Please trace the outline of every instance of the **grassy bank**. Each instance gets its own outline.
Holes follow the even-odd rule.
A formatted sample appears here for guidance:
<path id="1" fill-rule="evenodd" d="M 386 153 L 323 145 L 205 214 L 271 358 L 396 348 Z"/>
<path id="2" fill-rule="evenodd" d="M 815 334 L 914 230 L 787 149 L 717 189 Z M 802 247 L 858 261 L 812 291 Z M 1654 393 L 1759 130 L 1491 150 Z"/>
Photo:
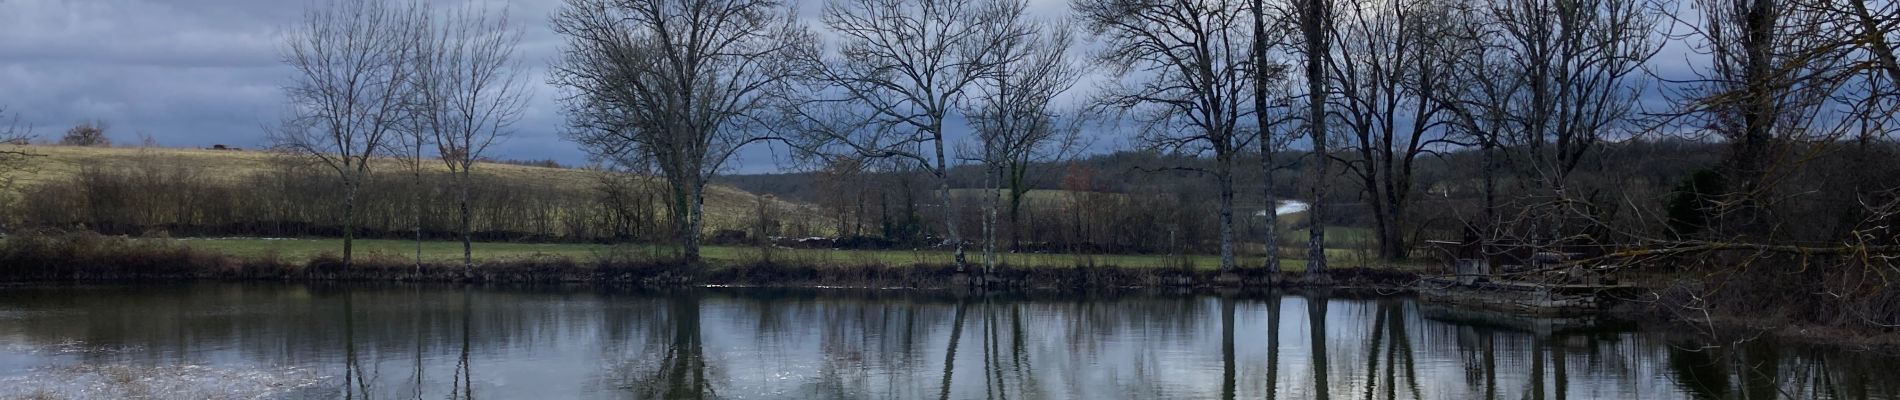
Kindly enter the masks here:
<path id="1" fill-rule="evenodd" d="M 0 283 L 184 280 L 373 282 L 468 282 L 528 284 L 563 283 L 659 287 L 701 285 L 789 287 L 861 287 L 942 289 L 964 287 L 973 279 L 1016 290 L 1092 290 L 1134 288 L 1241 286 L 1251 291 L 1277 287 L 1340 288 L 1369 288 L 1383 294 L 1404 291 L 1421 276 L 1420 267 L 1337 267 L 1320 279 L 1300 273 L 1273 274 L 1262 268 L 1248 268 L 1223 276 L 1206 263 L 1192 268 L 1170 267 L 1149 256 L 1088 256 L 1056 255 L 1022 258 L 987 277 L 957 273 L 941 252 L 781 250 L 769 261 L 758 258 L 751 248 L 715 247 L 706 252 L 712 262 L 695 268 L 667 261 L 651 247 L 592 245 L 483 244 L 479 266 L 467 273 L 460 267 L 458 242 L 425 243 L 423 265 L 415 265 L 413 241 L 363 241 L 364 254 L 347 269 L 330 252 L 334 241 L 238 239 L 215 240 L 137 239 L 83 233 L 54 236 L 18 235 L 0 240 Z M 1826 325 L 1807 320 L 1789 320 L 1723 310 L 1689 323 L 1744 332 L 1768 330 L 1795 336 L 1823 335 L 1827 339 L 1852 339 L 1854 343 L 1900 343 L 1890 332 Z M 1683 320 L 1688 307 L 1665 296 L 1657 300 L 1636 302 L 1615 313 L 1640 320 Z M 1300 263 L 1289 260 L 1287 270 Z"/>
<path id="2" fill-rule="evenodd" d="M 785 264 L 842 265 L 910 265 L 953 264 L 953 253 L 943 250 L 852 250 L 775 248 L 765 252 L 754 246 L 704 246 L 701 253 L 708 263 L 716 265 L 758 264 L 770 261 Z M 675 251 L 669 246 L 644 244 L 554 244 L 497 242 L 473 244 L 473 257 L 480 263 L 510 262 L 537 259 L 566 258 L 585 263 L 610 259 L 665 260 Z M 222 238 L 218 239 L 138 239 L 144 241 L 177 244 L 202 251 L 242 258 L 277 258 L 297 262 L 304 262 L 340 252 L 342 245 L 340 239 L 294 239 Z M 1169 256 L 1165 255 L 1075 254 L 1002 254 L 1001 264 L 1023 267 L 1115 266 L 1133 268 L 1155 268 L 1191 266 L 1200 270 L 1213 270 L 1219 267 L 1219 257 L 1210 255 Z M 400 240 L 356 240 L 356 251 L 374 258 L 413 261 L 417 253 L 417 242 Z M 459 263 L 462 257 L 461 242 L 424 240 L 421 244 L 421 259 L 431 263 Z M 1364 262 L 1359 251 L 1337 249 L 1329 251 L 1331 262 L 1343 266 L 1361 266 Z M 1281 271 L 1302 272 L 1307 261 L 1297 258 L 1281 259 Z M 1252 268 L 1264 264 L 1263 257 L 1249 256 L 1238 259 L 1241 266 Z M 981 263 L 981 253 L 967 249 L 969 263 Z"/>
<path id="3" fill-rule="evenodd" d="M 1170 266 L 1167 256 L 1111 255 L 1024 255 L 1013 257 L 988 278 L 957 274 L 946 251 L 910 251 L 775 250 L 769 260 L 750 247 L 711 247 L 705 252 L 709 263 L 693 268 L 670 262 L 662 250 L 643 246 L 511 244 L 482 243 L 478 267 L 466 274 L 459 264 L 459 242 L 431 242 L 424 245 L 424 264 L 416 266 L 413 241 L 359 241 L 363 255 L 348 269 L 330 253 L 337 248 L 331 240 L 207 239 L 136 239 L 83 233 L 54 236 L 18 235 L 0 241 L 0 281 L 60 281 L 174 279 L 396 281 L 567 282 L 658 285 L 845 286 L 941 288 L 958 286 L 968 279 L 990 279 L 1003 286 L 1066 289 L 1211 285 L 1217 282 L 1216 260 L 1204 256 L 1191 258 L 1193 267 Z M 1396 285 L 1411 280 L 1415 275 L 1397 270 L 1344 268 L 1331 275 L 1347 285 Z M 1236 274 L 1243 284 L 1260 286 L 1276 282 L 1265 268 L 1246 268 Z M 1293 259 L 1285 264 L 1290 270 L 1303 263 Z"/>

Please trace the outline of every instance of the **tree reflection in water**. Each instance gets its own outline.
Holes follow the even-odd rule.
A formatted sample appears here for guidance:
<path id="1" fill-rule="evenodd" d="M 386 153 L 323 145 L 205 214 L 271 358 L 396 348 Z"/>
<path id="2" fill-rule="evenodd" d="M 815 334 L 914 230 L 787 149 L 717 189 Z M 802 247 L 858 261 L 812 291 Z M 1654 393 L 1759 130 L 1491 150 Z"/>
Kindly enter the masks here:
<path id="1" fill-rule="evenodd" d="M 1589 398 L 1702 399 L 1893 399 L 1900 391 L 1894 357 L 1787 344 L 1765 337 L 1710 342 L 1695 334 L 1611 326 L 1585 329 L 1445 310 L 1403 299 L 1229 293 L 1219 296 L 1137 293 L 1106 295 L 953 294 L 921 291 L 629 290 L 624 289 L 286 285 L 245 284 L 123 288 L 31 288 L 0 291 L 0 368 L 46 368 L 62 363 L 159 366 L 207 362 L 224 369 L 257 366 L 311 368 L 328 383 L 295 393 L 308 398 L 471 398 L 478 385 L 486 397 L 607 398 L 1095 398 L 1556 399 Z M 1307 329 L 1281 329 L 1295 315 L 1305 308 Z"/>
<path id="2" fill-rule="evenodd" d="M 696 290 L 672 294 L 665 299 L 665 317 L 661 322 L 664 342 L 657 346 L 658 354 L 650 355 L 649 360 L 656 360 L 658 364 L 638 366 L 625 371 L 619 387 L 638 398 L 691 399 L 713 397 L 715 388 L 707 379 L 707 363 L 702 334 L 701 297 Z"/>

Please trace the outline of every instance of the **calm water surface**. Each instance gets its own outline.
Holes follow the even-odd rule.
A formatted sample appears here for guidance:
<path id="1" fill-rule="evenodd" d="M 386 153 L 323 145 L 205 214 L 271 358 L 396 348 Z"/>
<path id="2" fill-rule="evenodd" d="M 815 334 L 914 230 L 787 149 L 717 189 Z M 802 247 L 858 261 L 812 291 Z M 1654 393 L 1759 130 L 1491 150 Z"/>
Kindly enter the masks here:
<path id="1" fill-rule="evenodd" d="M 163 398 L 877 398 L 1094 399 L 1139 398 L 1422 399 L 1765 399 L 1895 399 L 1900 387 L 1900 358 L 1778 344 L 1766 339 L 1713 345 L 1693 334 L 1614 328 L 1575 329 L 1558 324 L 1450 311 L 1400 298 L 1334 298 L 1312 295 L 959 296 L 936 292 L 824 290 L 712 289 L 668 291 L 380 286 L 196 284 L 172 286 L 0 287 L 0 397 L 105 398 L 148 396 Z"/>

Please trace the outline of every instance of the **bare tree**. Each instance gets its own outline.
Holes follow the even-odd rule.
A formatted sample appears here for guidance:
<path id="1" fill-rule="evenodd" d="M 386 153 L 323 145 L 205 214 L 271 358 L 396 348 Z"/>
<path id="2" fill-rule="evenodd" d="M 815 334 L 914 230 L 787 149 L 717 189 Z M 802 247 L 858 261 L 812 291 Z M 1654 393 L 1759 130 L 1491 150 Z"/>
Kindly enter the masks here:
<path id="1" fill-rule="evenodd" d="M 67 146 L 98 147 L 107 147 L 111 145 L 111 141 L 105 134 L 109 126 L 104 121 L 88 120 L 80 123 L 67 130 L 60 140 L 59 144 Z"/>
<path id="2" fill-rule="evenodd" d="M 1388 261 L 1406 257 L 1403 235 L 1418 158 L 1446 145 L 1445 104 L 1428 91 L 1439 90 L 1448 71 L 1445 61 L 1429 50 L 1431 43 L 1444 37 L 1448 11 L 1433 1 L 1399 1 L 1355 3 L 1343 10 L 1346 15 L 1333 40 L 1339 45 L 1331 77 L 1338 89 L 1334 107 L 1349 135 L 1346 154 L 1335 157 L 1358 179 L 1373 214 L 1379 257 Z"/>
<path id="3" fill-rule="evenodd" d="M 1569 187 L 1570 176 L 1607 143 L 1637 137 L 1642 131 L 1638 106 L 1651 81 L 1641 73 L 1644 65 L 1661 48 L 1656 3 L 1637 0 L 1490 0 L 1467 7 L 1431 7 L 1433 34 L 1424 36 L 1418 45 L 1422 62 L 1436 73 L 1418 73 L 1409 85 L 1423 98 L 1436 104 L 1439 118 L 1448 126 L 1443 141 L 1477 148 L 1481 160 L 1482 214 L 1465 226 L 1487 243 L 1508 235 L 1521 235 L 1528 243 L 1561 244 L 1569 239 L 1600 240 L 1575 234 L 1584 228 L 1565 221 L 1590 221 L 1601 211 Z M 1514 171 L 1520 192 L 1508 201 L 1517 206 L 1513 216 L 1500 216 L 1498 174 Z"/>
<path id="4" fill-rule="evenodd" d="M 1674 91 L 1679 106 L 1676 122 L 1718 135 L 1730 144 L 1730 151 L 1721 167 L 1729 189 L 1712 230 L 1736 240 L 1768 240 L 1776 224 L 1767 211 L 1767 204 L 1776 201 L 1776 181 L 1795 172 L 1792 161 L 1785 158 L 1797 142 L 1827 142 L 1838 132 L 1823 125 L 1833 121 L 1829 97 L 1839 86 L 1825 75 L 1850 58 L 1844 49 L 1830 46 L 1825 31 L 1830 24 L 1818 23 L 1821 16 L 1810 10 L 1793 7 L 1793 0 L 1696 0 L 1694 9 L 1701 11 L 1696 24 L 1678 24 L 1691 30 L 1687 37 L 1698 42 L 1697 51 L 1709 57 L 1708 63 L 1695 70 L 1696 77 Z"/>
<path id="5" fill-rule="evenodd" d="M 1560 191 L 1569 174 L 1577 168 L 1585 153 L 1608 138 L 1613 139 L 1634 135 L 1634 128 L 1630 126 L 1637 100 L 1647 86 L 1639 69 L 1661 48 L 1655 32 L 1660 15 L 1640 0 L 1496 0 L 1488 10 L 1504 34 L 1506 49 L 1518 68 L 1513 75 L 1525 81 L 1516 102 L 1506 104 L 1522 122 L 1516 142 L 1528 148 L 1530 177 Z"/>
<path id="6" fill-rule="evenodd" d="M 1523 198 L 1531 205 L 1520 210 L 1518 231 L 1543 244 L 1574 242 L 1576 226 L 1567 226 L 1566 218 L 1593 218 L 1588 207 L 1573 207 L 1580 196 L 1567 188 L 1570 177 L 1591 151 L 1598 150 L 1605 141 L 1634 137 L 1639 130 L 1635 125 L 1636 107 L 1648 81 L 1640 69 L 1661 47 L 1656 27 L 1660 14 L 1642 0 L 1496 0 L 1483 8 L 1495 25 L 1507 67 L 1502 79 L 1519 80 L 1507 101 L 1490 106 L 1506 108 L 1501 112 L 1514 122 L 1497 137 L 1505 147 L 1522 150 L 1524 158 L 1504 158 L 1534 190 Z"/>
<path id="7" fill-rule="evenodd" d="M 1426 89 L 1423 93 L 1444 107 L 1455 132 L 1451 140 L 1468 147 L 1476 147 L 1480 157 L 1481 215 L 1466 226 L 1475 229 L 1480 239 L 1490 241 L 1499 222 L 1497 194 L 1498 173 L 1502 164 L 1504 135 L 1516 125 L 1509 106 L 1523 84 L 1522 74 L 1511 72 L 1518 70 L 1516 61 L 1503 44 L 1503 34 L 1485 10 L 1457 9 L 1450 13 L 1444 25 L 1443 37 L 1428 44 L 1429 56 L 1447 63 L 1446 75 L 1437 81 L 1442 87 Z"/>
<path id="8" fill-rule="evenodd" d="M 1822 27 L 1805 33 L 1819 34 L 1809 49 L 1793 56 L 1804 58 L 1837 59 L 1845 61 L 1819 64 L 1830 69 L 1814 70 L 1814 79 L 1831 82 L 1833 102 L 1846 109 L 1832 127 L 1829 135 L 1851 144 L 1850 150 L 1857 169 L 1875 167 L 1889 162 L 1875 153 L 1881 142 L 1892 139 L 1900 126 L 1900 84 L 1900 55 L 1896 55 L 1896 41 L 1900 41 L 1900 3 L 1821 0 L 1795 0 L 1790 2 L 1790 12 L 1811 15 L 1812 24 Z M 1891 210 L 1900 210 L 1900 199 L 1893 187 L 1881 187 L 1870 179 L 1855 179 L 1851 188 L 1856 199 L 1871 216 L 1891 214 Z M 1888 225 L 1869 219 L 1866 226 Z"/>
<path id="9" fill-rule="evenodd" d="M 964 114 L 968 116 L 981 146 L 980 159 L 985 168 L 986 189 L 1007 187 L 1011 227 L 1015 228 L 1022 199 L 1028 192 L 1027 176 L 1030 163 L 1037 161 L 1049 161 L 1069 149 L 1079 140 L 1075 116 L 1062 116 L 1052 105 L 1056 97 L 1070 89 L 1080 77 L 1084 68 L 1068 56 L 1068 50 L 1074 43 L 1071 29 L 1065 24 L 1029 24 L 1024 28 L 1026 34 L 1009 38 L 993 55 L 1004 61 L 994 65 L 994 72 L 975 83 L 976 89 Z M 988 202 L 983 220 L 985 274 L 991 272 L 997 263 L 998 213 L 1002 205 L 1004 190 L 987 190 Z"/>
<path id="10" fill-rule="evenodd" d="M 33 137 L 33 126 L 23 123 L 17 113 L 9 113 L 5 106 L 0 106 L 0 145 L 21 146 L 28 145 Z M 24 155 L 24 153 L 17 154 L 9 152 L 0 154 L 17 155 Z"/>
<path id="11" fill-rule="evenodd" d="M 818 99 L 808 102 L 815 106 L 797 110 L 805 121 L 815 126 L 806 129 L 809 138 L 800 146 L 815 151 L 837 148 L 864 158 L 899 158 L 911 160 L 938 179 L 938 190 L 948 241 L 953 245 L 956 270 L 963 271 L 966 264 L 964 242 L 957 225 L 957 208 L 949 188 L 949 156 L 945 149 L 945 119 L 957 111 L 958 103 L 974 83 L 991 73 L 995 65 L 1007 61 L 997 54 L 1004 44 L 1024 34 L 1020 22 L 1026 4 L 1018 0 L 835 0 L 824 7 L 823 22 L 843 41 L 836 59 L 824 60 L 814 53 L 807 61 L 822 88 Z M 828 113 L 808 108 L 847 108 Z"/>
<path id="12" fill-rule="evenodd" d="M 520 116 L 529 93 L 519 72 L 520 65 L 514 53 L 521 37 L 521 28 L 509 20 L 507 9 L 492 13 L 484 5 L 463 5 L 432 19 L 420 45 L 417 85 L 419 135 L 415 155 L 419 162 L 423 140 L 432 139 L 437 153 L 455 179 L 459 232 L 462 240 L 464 274 L 472 273 L 472 221 L 470 201 L 473 182 L 472 171 L 490 147 L 505 139 Z"/>
<path id="13" fill-rule="evenodd" d="M 662 173 L 672 190 L 673 213 L 686 262 L 698 263 L 705 187 L 737 150 L 747 144 L 776 139 L 762 122 L 777 96 L 789 92 L 786 85 L 803 70 L 792 61 L 811 51 L 812 35 L 797 25 L 784 4 L 773 0 L 568 0 L 565 8 L 551 20 L 556 32 L 567 37 L 567 45 L 549 80 L 568 91 L 564 98 L 571 127 L 566 134 L 591 152 L 613 160 L 649 159 Z"/>
<path id="14" fill-rule="evenodd" d="M 31 171 L 29 160 L 38 154 L 21 147 L 29 144 L 33 137 L 33 126 L 21 122 L 19 114 L 9 112 L 4 106 L 0 106 L 0 193 L 12 193 L 12 188 L 20 173 Z M 13 204 L 10 198 L 0 198 L 0 204 Z M 0 232 L 4 232 L 4 227 L 0 227 Z"/>
<path id="15" fill-rule="evenodd" d="M 1890 163 L 1894 80 L 1891 44 L 1896 35 L 1894 4 L 1795 0 L 1700 0 L 1690 3 L 1691 16 L 1668 10 L 1683 43 L 1696 54 L 1687 77 L 1668 76 L 1666 124 L 1656 134 L 1672 139 L 1715 138 L 1728 152 L 1708 171 L 1698 171 L 1685 180 L 1670 203 L 1667 231 L 1592 220 L 1625 238 L 1617 250 L 1577 264 L 1670 265 L 1698 270 L 1695 286 L 1671 289 L 1685 294 L 1686 308 L 1702 314 L 1780 313 L 1816 323 L 1889 330 L 1900 317 L 1890 279 L 1900 247 L 1892 228 L 1900 216 L 1892 174 L 1880 172 Z"/>
<path id="16" fill-rule="evenodd" d="M 867 181 L 871 176 L 871 167 L 860 158 L 839 156 L 825 159 L 819 169 L 813 173 L 813 183 L 816 190 L 816 200 L 820 206 L 828 209 L 836 220 L 836 235 L 842 237 L 862 235 L 865 216 L 864 204 L 871 185 Z"/>
<path id="17" fill-rule="evenodd" d="M 280 149 L 314 158 L 338 174 L 344 193 L 342 220 L 344 241 L 343 260 L 345 267 L 350 266 L 356 226 L 355 209 L 358 191 L 371 171 L 371 159 L 388 146 L 408 120 L 413 91 L 410 79 L 416 74 L 416 35 L 420 27 L 416 6 L 371 0 L 336 0 L 305 11 L 303 22 L 287 35 L 282 60 L 296 72 L 290 84 L 285 88 L 291 108 L 286 121 L 272 135 Z"/>
<path id="18" fill-rule="evenodd" d="M 401 129 L 399 136 L 395 134 L 395 142 L 384 150 L 410 172 L 410 185 L 406 189 L 410 195 L 407 212 L 411 218 L 414 243 L 414 270 L 419 276 L 423 260 L 423 198 L 426 187 L 423 182 L 424 148 L 434 142 L 432 136 L 422 123 L 425 119 L 421 113 L 426 109 L 420 107 L 410 110 L 412 116 L 404 121 L 404 125 L 410 125 Z M 419 83 L 422 74 L 419 62 L 418 71 L 411 83 Z M 412 101 L 421 101 L 422 97 L 419 87 Z"/>
<path id="19" fill-rule="evenodd" d="M 1231 271 L 1235 266 L 1235 240 L 1233 214 L 1235 161 L 1247 142 L 1239 126 L 1242 117 L 1252 112 L 1253 46 L 1249 27 L 1250 9 L 1244 0 L 1198 0 L 1171 2 L 1139 0 L 1075 0 L 1072 5 L 1091 30 L 1105 42 L 1097 57 L 1117 79 L 1106 87 L 1101 103 L 1140 123 L 1141 139 L 1157 147 L 1195 153 L 1211 150 L 1214 157 L 1211 173 L 1217 183 L 1221 265 L 1221 271 Z"/>

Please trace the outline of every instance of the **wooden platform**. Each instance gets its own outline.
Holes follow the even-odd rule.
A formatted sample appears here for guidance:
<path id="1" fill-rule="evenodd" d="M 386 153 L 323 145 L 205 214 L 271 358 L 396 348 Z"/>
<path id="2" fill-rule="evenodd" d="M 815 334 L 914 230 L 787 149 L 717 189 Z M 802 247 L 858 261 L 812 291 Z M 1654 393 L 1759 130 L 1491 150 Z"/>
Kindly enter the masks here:
<path id="1" fill-rule="evenodd" d="M 1622 285 L 1549 284 L 1503 280 L 1479 280 L 1466 284 L 1455 278 L 1446 277 L 1442 278 L 1428 278 L 1420 281 L 1416 288 L 1422 300 L 1434 302 L 1537 315 L 1577 315 L 1594 313 L 1618 298 L 1617 294 L 1629 292 L 1634 288 Z"/>
<path id="2" fill-rule="evenodd" d="M 1460 325 L 1529 333 L 1545 336 L 1592 331 L 1605 324 L 1595 316 L 1587 314 L 1558 316 L 1542 315 L 1535 315 L 1479 309 L 1449 304 L 1421 303 L 1419 307 L 1420 313 L 1425 319 Z"/>

